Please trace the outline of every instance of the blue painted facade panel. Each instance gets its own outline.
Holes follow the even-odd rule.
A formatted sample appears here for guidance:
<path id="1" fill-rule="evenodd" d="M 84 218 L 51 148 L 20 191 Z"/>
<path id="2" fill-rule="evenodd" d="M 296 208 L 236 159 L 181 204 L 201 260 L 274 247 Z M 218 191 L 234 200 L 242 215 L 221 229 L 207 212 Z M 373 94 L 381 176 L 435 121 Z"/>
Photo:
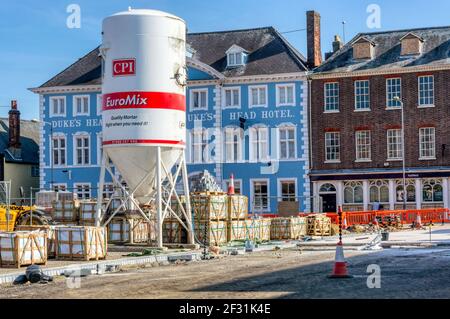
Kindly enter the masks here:
<path id="1" fill-rule="evenodd" d="M 306 81 L 297 80 L 290 82 L 243 83 L 219 85 L 219 81 L 198 86 L 198 85 L 188 87 L 186 96 L 187 102 L 187 127 L 189 136 L 195 124 L 207 129 L 232 127 L 240 127 L 239 117 L 246 118 L 245 127 L 244 157 L 237 163 L 228 163 L 223 160 L 209 163 L 194 164 L 188 159 L 188 168 L 189 174 L 193 175 L 206 169 L 220 180 L 226 180 L 233 173 L 236 180 L 241 181 L 241 192 L 249 197 L 250 204 L 252 197 L 251 185 L 254 180 L 267 180 L 268 184 L 270 206 L 267 212 L 276 213 L 277 205 L 280 195 L 279 180 L 294 180 L 296 184 L 295 193 L 301 204 L 301 210 L 306 212 L 309 208 L 309 181 L 307 177 L 307 170 L 308 162 L 305 143 L 307 142 L 306 109 L 307 102 L 304 96 Z M 100 92 L 81 93 L 51 94 L 44 94 L 43 115 L 42 121 L 53 123 L 53 135 L 63 134 L 66 136 L 67 160 L 66 166 L 62 167 L 53 166 L 54 184 L 66 184 L 69 189 L 78 183 L 87 183 L 91 185 L 91 196 L 96 198 L 100 168 L 100 155 L 101 117 L 97 111 L 97 96 Z M 262 124 L 269 128 L 270 136 L 274 139 L 274 143 L 269 143 L 272 167 L 266 163 L 251 162 L 249 156 L 250 152 L 248 128 Z M 295 127 L 296 153 L 293 159 L 278 162 L 277 153 L 279 143 L 277 139 L 276 127 L 284 124 L 290 124 Z M 73 136 L 81 132 L 87 132 L 90 137 L 90 164 L 78 167 L 74 162 L 75 146 Z M 51 181 L 50 148 L 50 125 L 44 125 L 44 141 L 41 183 L 41 188 L 49 188 Z M 294 84 L 295 88 L 295 106 L 276 106 L 277 92 L 277 85 Z M 249 101 L 249 89 L 253 86 L 267 86 L 267 107 L 251 107 Z M 89 116 L 73 116 L 73 95 L 89 95 L 90 103 Z M 223 93 L 225 89 L 231 87 L 240 87 L 240 108 L 223 108 Z M 191 95 L 193 90 L 208 90 L 207 110 L 191 110 Z M 66 116 L 50 117 L 50 97 L 62 96 L 66 98 Z M 189 67 L 188 73 L 190 80 L 211 80 L 211 76 L 204 72 Z M 188 138 L 188 156 L 191 152 L 191 145 Z M 214 141 L 214 137 L 212 132 L 209 136 L 209 142 Z M 270 172 L 274 168 L 278 169 Z"/>

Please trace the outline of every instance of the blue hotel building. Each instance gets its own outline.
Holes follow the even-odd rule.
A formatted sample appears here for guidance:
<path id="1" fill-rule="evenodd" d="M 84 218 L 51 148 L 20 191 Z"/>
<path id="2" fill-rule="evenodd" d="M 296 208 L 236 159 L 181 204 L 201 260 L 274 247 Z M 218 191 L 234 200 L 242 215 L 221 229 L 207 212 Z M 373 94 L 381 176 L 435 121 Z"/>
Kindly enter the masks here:
<path id="1" fill-rule="evenodd" d="M 310 182 L 308 177 L 309 169 L 307 60 L 295 49 L 272 27 L 256 29 L 187 34 L 187 47 L 188 84 L 187 93 L 187 157 L 189 177 L 193 178 L 207 169 L 225 189 L 229 176 L 234 173 L 236 190 L 249 197 L 250 210 L 254 212 L 276 213 L 281 201 L 297 201 L 300 211 L 310 211 Z M 97 48 L 39 87 L 31 90 L 40 95 L 40 188 L 45 189 L 53 188 L 74 190 L 80 198 L 96 197 L 99 180 L 102 141 L 101 100 L 101 59 Z M 104 191 L 107 196 L 111 191 L 107 185 Z"/>

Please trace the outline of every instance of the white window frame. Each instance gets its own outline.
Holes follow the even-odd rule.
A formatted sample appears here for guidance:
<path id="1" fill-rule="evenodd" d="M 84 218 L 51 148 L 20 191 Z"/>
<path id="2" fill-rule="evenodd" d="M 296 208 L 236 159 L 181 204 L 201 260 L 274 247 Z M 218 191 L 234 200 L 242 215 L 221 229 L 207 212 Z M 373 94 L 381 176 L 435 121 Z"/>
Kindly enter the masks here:
<path id="1" fill-rule="evenodd" d="M 270 212 L 271 208 L 270 187 L 270 179 L 256 178 L 258 179 L 250 179 L 250 202 L 251 212 L 261 213 L 265 213 Z M 256 182 L 266 182 L 267 186 L 267 207 L 265 210 L 264 208 L 260 209 L 255 209 L 255 204 L 254 197 L 255 193 L 254 184 Z"/>
<path id="2" fill-rule="evenodd" d="M 297 178 L 291 177 L 293 178 L 278 178 L 277 181 L 278 188 L 277 186 L 278 193 L 277 198 L 278 196 L 278 202 L 282 202 L 283 200 L 282 187 L 282 183 L 285 182 L 294 182 L 295 191 L 294 196 L 294 201 L 298 201 L 298 187 Z"/>
<path id="3" fill-rule="evenodd" d="M 332 131 L 334 132 L 325 132 L 324 142 L 325 150 L 325 163 L 341 163 L 341 156 L 340 158 L 341 152 L 340 153 L 341 147 L 341 139 L 340 132 L 336 131 Z M 327 143 L 327 136 L 332 134 L 336 134 L 338 138 L 338 145 L 332 147 L 337 147 L 338 152 L 338 155 L 336 159 L 328 159 L 328 149 L 329 147 L 331 148 L 332 146 L 328 146 Z"/>
<path id="4" fill-rule="evenodd" d="M 201 111 L 208 110 L 209 105 L 208 104 L 209 93 L 207 88 L 202 88 L 204 89 L 192 89 L 189 91 L 190 101 L 190 111 Z M 202 107 L 196 108 L 194 108 L 194 97 L 195 93 L 198 93 L 200 98 L 202 93 L 205 93 L 205 101 L 206 105 Z M 200 100 L 201 102 L 201 97 Z"/>
<path id="5" fill-rule="evenodd" d="M 208 131 L 205 129 L 196 129 L 191 131 L 191 164 L 200 164 L 207 163 L 208 161 L 207 157 L 208 151 Z M 200 158 L 198 161 L 196 158 L 196 147 L 197 147 L 200 146 L 201 154 L 200 153 Z M 201 135 L 201 139 L 200 143 L 196 139 L 196 135 Z"/>
<path id="6" fill-rule="evenodd" d="M 104 183 L 104 188 L 102 192 L 104 200 L 105 199 L 109 199 L 113 196 L 115 191 L 114 188 L 114 183 L 108 182 L 109 183 Z M 112 191 L 107 190 L 109 189 L 107 188 L 113 186 Z M 98 184 L 98 191 L 100 191 L 99 186 Z M 98 194 L 97 195 L 98 197 Z"/>
<path id="7" fill-rule="evenodd" d="M 258 125 L 250 128 L 249 135 L 249 162 L 265 162 L 269 161 L 270 157 L 269 128 L 264 125 Z M 266 139 L 262 140 L 260 137 L 261 131 L 266 131 Z M 265 146 L 267 151 L 267 155 L 262 153 L 263 146 L 262 142 L 264 142 L 267 144 Z M 256 143 L 256 149 L 254 148 Z"/>
<path id="8" fill-rule="evenodd" d="M 78 132 L 73 135 L 73 165 L 78 167 L 89 166 L 91 165 L 92 159 L 91 161 L 92 153 L 92 148 L 91 137 L 89 133 L 87 132 Z M 87 149 L 88 153 L 88 163 L 84 163 L 80 164 L 77 161 L 77 148 L 78 150 L 77 143 L 77 139 L 80 138 L 85 138 L 87 137 L 88 139 L 88 145 Z M 82 145 L 82 158 L 84 162 L 86 147 Z"/>
<path id="9" fill-rule="evenodd" d="M 227 66 L 230 67 L 236 66 L 240 66 L 244 65 L 244 52 L 242 51 L 235 51 L 227 53 Z M 232 63 L 232 58 L 231 60 L 232 55 L 234 59 L 234 63 Z M 240 60 L 239 62 L 237 58 L 238 54 L 240 58 Z"/>
<path id="10" fill-rule="evenodd" d="M 355 152 L 356 162 L 370 162 L 372 161 L 371 144 L 371 131 L 369 130 L 357 130 L 355 133 Z M 362 133 L 368 133 L 368 144 L 363 145 L 359 143 L 360 139 L 358 135 Z M 364 158 L 360 156 L 359 157 L 360 153 L 359 147 L 365 147 L 369 146 L 368 155 L 370 155 L 366 158 Z"/>
<path id="11" fill-rule="evenodd" d="M 235 163 L 242 162 L 243 160 L 244 131 L 239 127 L 225 127 L 223 131 L 224 133 L 223 142 L 224 140 L 224 159 L 226 163 Z M 234 151 L 235 147 L 234 148 L 235 142 L 233 137 L 238 136 L 237 145 L 237 157 Z M 232 158 L 229 158 L 228 145 L 232 145 Z M 232 141 L 229 141 L 228 137 L 229 137 L 231 133 Z"/>
<path id="12" fill-rule="evenodd" d="M 296 104 L 296 86 L 293 82 L 288 84 L 276 84 L 276 107 L 285 106 L 295 106 Z M 292 94 L 293 94 L 291 103 L 287 102 L 288 98 L 287 99 L 287 94 L 288 88 L 292 88 Z M 282 103 L 280 100 L 281 96 L 280 92 L 282 89 L 285 90 L 286 98 L 286 102 Z"/>
<path id="13" fill-rule="evenodd" d="M 402 129 L 388 129 L 386 133 L 387 141 L 387 160 L 390 161 L 397 161 L 402 160 L 404 155 L 403 153 L 403 149 L 402 142 L 403 144 L 402 137 Z M 390 156 L 390 144 L 394 144 L 392 143 L 390 143 L 390 138 L 392 138 L 394 137 L 389 134 L 395 131 L 399 133 L 400 134 L 396 137 L 400 140 L 400 143 L 395 143 L 395 145 L 398 145 L 399 149 L 396 150 L 396 152 L 401 154 L 401 156 L 393 157 Z"/>
<path id="14" fill-rule="evenodd" d="M 250 108 L 268 107 L 268 97 L 269 99 L 268 92 L 268 85 L 253 85 L 248 87 L 248 91 L 249 107 Z M 257 89 L 258 91 L 258 103 L 261 97 L 260 94 L 260 90 L 263 89 L 264 89 L 265 93 L 265 103 L 263 104 L 260 103 L 256 104 L 254 103 L 253 98 L 252 91 L 253 89 Z"/>
<path id="15" fill-rule="evenodd" d="M 102 114 L 102 94 L 97 94 L 96 99 L 97 106 L 96 110 L 97 110 L 96 114 L 99 116 L 103 115 Z"/>
<path id="16" fill-rule="evenodd" d="M 285 125 L 280 125 L 278 128 L 278 159 L 282 161 L 296 160 L 298 158 L 297 153 L 297 128 L 295 125 L 291 124 L 283 124 Z M 289 157 L 283 158 L 281 154 L 282 150 L 281 143 L 284 142 L 288 144 L 286 148 L 287 154 L 285 155 L 289 155 L 289 142 L 293 142 L 294 143 L 293 148 L 294 146 L 294 157 Z M 292 140 L 288 138 L 286 140 L 282 141 L 281 136 L 281 131 L 284 130 L 293 130 L 294 134 L 294 136 L 293 140 Z"/>
<path id="17" fill-rule="evenodd" d="M 103 140 L 103 136 L 102 132 L 98 132 L 97 135 L 97 164 L 100 165 L 102 164 L 102 158 L 103 146 L 102 144 Z"/>
<path id="18" fill-rule="evenodd" d="M 58 188 L 58 191 L 65 191 L 69 190 L 67 188 L 67 183 L 53 183 L 53 190 L 55 190 L 55 188 Z M 50 182 L 49 182 L 50 184 L 52 183 Z M 63 188 L 65 189 L 60 189 Z"/>
<path id="19" fill-rule="evenodd" d="M 90 95 L 74 95 L 72 98 L 72 108 L 73 112 L 72 112 L 74 117 L 77 116 L 89 116 L 90 114 L 91 105 L 90 104 Z M 77 100 L 80 99 L 84 102 L 84 99 L 87 99 L 87 111 L 86 113 L 83 109 L 82 112 L 78 112 L 77 107 Z M 82 103 L 82 109 L 84 105 Z"/>
<path id="20" fill-rule="evenodd" d="M 54 167 L 64 167 L 68 165 L 67 148 L 68 150 L 68 140 L 66 135 L 62 133 L 53 133 L 53 135 L 49 136 L 51 143 L 50 161 L 49 164 L 52 165 L 52 162 Z M 59 139 L 57 140 L 64 139 L 65 141 L 65 145 L 64 149 L 62 149 L 59 145 L 59 141 L 58 144 L 58 159 L 59 159 L 58 163 L 53 162 L 54 160 L 54 154 L 55 146 L 54 139 Z M 64 151 L 64 153 L 65 163 L 61 164 L 61 150 L 65 150 Z"/>
<path id="21" fill-rule="evenodd" d="M 339 113 L 340 111 L 340 86 L 339 82 L 325 82 L 324 85 L 324 113 Z M 333 98 L 337 99 L 337 109 L 327 110 L 327 98 L 330 97 L 327 92 L 329 91 L 327 86 L 329 86 L 330 85 L 337 85 L 337 96 L 333 96 Z"/>
<path id="22" fill-rule="evenodd" d="M 225 109 L 240 109 L 241 107 L 241 87 L 237 86 L 235 87 L 224 87 L 222 92 L 223 96 L 223 100 L 222 107 Z M 226 95 L 227 91 L 231 91 L 231 99 L 233 103 L 233 91 L 237 91 L 236 90 L 238 91 L 238 102 L 237 104 L 227 105 L 226 102 Z"/>
<path id="23" fill-rule="evenodd" d="M 386 81 L 386 109 L 389 110 L 396 110 L 401 109 L 401 104 L 400 102 L 396 102 L 392 99 L 396 96 L 398 96 L 401 100 L 402 98 L 402 78 L 400 77 L 395 77 L 393 78 L 387 78 Z M 398 93 L 398 95 L 394 95 L 390 96 L 391 93 L 389 92 L 390 82 L 390 81 L 394 81 L 392 80 L 399 80 L 399 85 L 400 89 Z M 389 103 L 393 102 L 398 103 L 398 106 L 393 106 Z"/>
<path id="24" fill-rule="evenodd" d="M 354 81 L 354 98 L 355 102 L 354 111 L 357 112 L 369 111 L 371 110 L 370 91 L 370 80 L 358 80 Z M 358 106 L 358 99 L 357 99 L 359 96 L 367 98 L 367 99 L 368 100 L 363 102 L 368 102 L 368 107 L 363 108 L 359 107 Z M 367 90 L 368 90 L 367 94 L 364 94 L 358 93 L 358 89 L 360 90 L 360 91 L 364 88 L 360 88 L 359 89 L 357 85 L 362 83 L 367 83 L 368 85 Z"/>
<path id="25" fill-rule="evenodd" d="M 419 128 L 419 160 L 436 160 L 436 131 L 435 127 L 423 127 Z M 424 142 L 423 140 L 422 140 L 424 136 L 423 133 L 424 130 L 431 130 L 433 134 L 430 134 L 431 138 L 431 141 Z M 427 151 L 424 147 L 425 145 L 429 146 L 430 144 L 432 147 L 430 150 L 432 155 L 426 156 L 422 155 Z"/>
<path id="26" fill-rule="evenodd" d="M 420 108 L 424 108 L 435 107 L 435 86 L 434 75 L 425 75 L 421 76 L 418 76 L 418 107 Z M 424 78 L 431 78 L 432 80 L 432 88 L 431 93 L 432 91 L 432 97 L 433 103 L 426 103 L 422 104 L 421 101 L 421 91 L 422 93 L 421 86 L 420 80 Z"/>
<path id="27" fill-rule="evenodd" d="M 92 197 L 92 190 L 91 183 L 87 182 L 78 182 L 73 184 L 73 191 L 76 195 L 77 193 L 77 199 L 82 200 L 91 199 Z M 84 198 L 84 195 L 83 198 L 80 198 L 78 194 L 78 187 L 80 187 L 81 186 L 83 188 L 87 186 L 88 186 L 89 190 L 89 198 Z M 84 191 L 83 189 L 83 193 L 87 193 Z"/>
<path id="28" fill-rule="evenodd" d="M 49 98 L 49 116 L 50 118 L 55 117 L 66 117 L 67 111 L 67 101 L 66 96 L 53 96 Z M 59 113 L 61 112 L 55 113 L 54 112 L 53 106 L 54 100 L 55 100 L 63 100 L 64 102 L 64 113 Z M 60 109 L 60 105 L 58 103 L 58 109 Z"/>

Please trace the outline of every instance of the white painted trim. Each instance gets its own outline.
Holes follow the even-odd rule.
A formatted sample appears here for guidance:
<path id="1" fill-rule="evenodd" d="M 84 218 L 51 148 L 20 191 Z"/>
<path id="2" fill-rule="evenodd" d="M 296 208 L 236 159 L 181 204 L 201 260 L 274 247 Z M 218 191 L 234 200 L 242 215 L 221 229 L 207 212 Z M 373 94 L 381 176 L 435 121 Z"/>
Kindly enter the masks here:
<path id="1" fill-rule="evenodd" d="M 242 86 L 231 86 L 229 87 L 223 87 L 222 90 L 222 102 L 223 100 L 222 107 L 224 109 L 241 109 L 242 104 L 241 87 Z M 238 105 L 228 106 L 226 104 L 226 91 L 230 90 L 231 91 L 238 89 Z"/>
<path id="2" fill-rule="evenodd" d="M 102 154 L 101 150 L 102 146 L 102 131 L 96 133 L 97 137 L 96 138 L 97 146 L 96 155 L 96 161 L 97 165 L 101 166 Z"/>
<path id="3" fill-rule="evenodd" d="M 201 89 L 192 89 L 188 91 L 189 93 L 189 108 L 190 112 L 201 111 L 207 111 L 209 107 L 209 92 L 208 88 L 203 88 Z M 199 97 L 201 92 L 202 94 L 203 92 L 206 93 L 206 106 L 204 107 L 197 108 L 193 108 L 194 93 L 199 93 Z"/>
<path id="4" fill-rule="evenodd" d="M 281 186 L 282 182 L 291 182 L 293 181 L 295 185 L 295 192 L 294 197 L 295 195 L 295 201 L 298 201 L 298 196 L 299 198 L 298 191 L 297 178 L 295 177 L 291 177 L 289 178 L 277 178 L 277 201 L 280 202 L 282 201 L 282 188 Z"/>
<path id="5" fill-rule="evenodd" d="M 290 158 L 282 159 L 281 156 L 281 136 L 282 135 L 278 134 L 278 149 L 277 159 L 281 161 L 297 160 L 298 158 L 297 138 L 297 127 L 295 124 L 291 123 L 282 123 L 277 126 L 278 132 L 282 129 L 293 129 L 294 131 L 294 154 L 295 154 L 294 158 Z"/>
<path id="6" fill-rule="evenodd" d="M 96 95 L 96 112 L 97 116 L 101 116 L 102 114 L 102 95 L 101 93 Z"/>
<path id="7" fill-rule="evenodd" d="M 58 138 L 63 137 L 65 140 L 65 164 L 53 164 L 54 169 L 55 168 L 63 168 L 67 167 L 68 163 L 68 155 L 67 157 L 68 151 L 68 144 L 67 133 L 57 132 L 53 132 L 53 135 L 48 135 L 50 143 L 48 144 L 50 148 L 49 157 L 50 160 L 48 164 L 50 165 L 46 168 L 51 168 L 51 167 L 53 160 L 53 154 L 54 148 L 54 144 L 51 140 L 54 138 Z"/>
<path id="8" fill-rule="evenodd" d="M 269 93 L 268 90 L 268 85 L 252 85 L 248 86 L 248 107 L 249 109 L 254 108 L 267 108 L 268 106 Z M 251 92 L 252 89 L 263 89 L 261 88 L 265 89 L 265 104 L 259 104 L 257 105 L 253 104 L 253 98 Z M 259 96 L 259 91 L 258 94 Z"/>
<path id="9" fill-rule="evenodd" d="M 332 79 L 354 77 L 371 76 L 386 75 L 390 75 L 399 74 L 397 75 L 412 73 L 429 72 L 450 70 L 450 64 L 445 64 L 447 65 L 431 66 L 410 67 L 404 68 L 405 67 L 395 68 L 390 68 L 381 70 L 363 71 L 357 71 L 335 72 L 324 72 L 311 75 L 311 79 L 315 80 L 324 79 Z"/>
<path id="10" fill-rule="evenodd" d="M 52 96 L 50 97 L 49 98 L 49 103 L 48 107 L 49 113 L 49 118 L 58 117 L 66 117 L 67 113 L 67 101 L 66 96 Z M 63 114 L 57 113 L 53 113 L 53 101 L 56 100 L 64 100 L 64 112 Z"/>
<path id="11" fill-rule="evenodd" d="M 72 100 L 72 113 L 73 117 L 82 116 L 90 116 L 91 107 L 90 96 L 91 95 L 73 95 Z M 88 109 L 87 113 L 82 112 L 78 113 L 77 110 L 76 100 L 80 98 L 82 99 L 87 98 L 88 100 Z"/>
<path id="12" fill-rule="evenodd" d="M 84 131 L 82 132 L 77 132 L 73 134 L 73 146 L 72 144 L 73 166 L 76 167 L 83 167 L 90 166 L 92 162 L 92 149 L 91 134 L 88 132 Z M 76 139 L 79 137 L 86 137 L 88 138 L 88 142 L 89 162 L 84 164 L 77 164 L 77 151 L 76 153 L 77 148 Z"/>
<path id="13" fill-rule="evenodd" d="M 284 84 L 280 83 L 275 85 L 276 97 L 276 107 L 289 106 L 296 106 L 296 87 L 295 83 L 288 83 Z M 280 88 L 284 88 L 286 87 L 292 87 L 293 89 L 293 102 L 291 103 L 280 103 L 279 99 L 280 97 L 280 96 L 279 92 Z"/>
<path id="14" fill-rule="evenodd" d="M 73 183 L 73 193 L 78 194 L 76 190 L 77 187 L 80 186 L 84 186 L 89 185 L 89 198 L 92 198 L 92 184 L 89 182 L 76 182 L 78 183 Z"/>
<path id="15" fill-rule="evenodd" d="M 396 107 L 392 106 L 389 106 L 389 100 L 388 93 L 389 95 L 388 88 L 388 84 L 389 80 L 400 80 L 400 99 L 404 98 L 403 97 L 403 87 L 402 89 L 403 82 L 401 77 L 394 77 L 390 78 L 386 78 L 385 92 L 386 94 L 386 109 L 389 110 L 395 110 L 403 108 L 400 106 Z"/>
<path id="16" fill-rule="evenodd" d="M 268 178 L 254 178 L 256 179 L 251 178 L 249 181 L 250 185 L 250 204 L 251 212 L 263 213 L 272 211 L 271 210 L 271 206 L 270 189 L 270 179 Z M 267 198 L 268 206 L 266 210 L 255 210 L 254 207 L 254 182 L 266 182 L 267 184 Z"/>
<path id="17" fill-rule="evenodd" d="M 434 75 L 423 75 L 417 77 L 417 86 L 418 84 L 417 90 L 418 96 L 417 94 L 418 102 L 418 108 L 426 108 L 435 107 L 435 105 L 433 104 L 421 104 L 420 101 L 420 79 L 422 78 L 431 77 L 433 81 L 433 99 L 435 103 L 435 82 Z"/>
<path id="18" fill-rule="evenodd" d="M 340 86 L 339 82 L 335 81 L 336 82 L 325 82 L 323 85 L 323 107 L 324 113 L 339 113 L 340 111 L 341 106 L 340 105 Z M 327 107 L 326 103 L 327 95 L 327 91 L 326 89 L 328 84 L 337 84 L 338 88 L 338 93 L 337 97 L 338 103 L 338 109 L 336 110 L 327 110 L 326 107 Z"/>

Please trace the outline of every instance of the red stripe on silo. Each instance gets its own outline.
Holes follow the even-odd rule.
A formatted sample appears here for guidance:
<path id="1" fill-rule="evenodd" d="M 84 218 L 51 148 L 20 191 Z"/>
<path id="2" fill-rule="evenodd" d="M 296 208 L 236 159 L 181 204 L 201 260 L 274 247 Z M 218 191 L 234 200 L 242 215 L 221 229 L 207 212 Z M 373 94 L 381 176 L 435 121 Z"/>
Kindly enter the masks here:
<path id="1" fill-rule="evenodd" d="M 102 110 L 104 111 L 122 109 L 137 109 L 141 108 L 150 109 L 162 109 L 186 111 L 186 99 L 184 95 L 174 93 L 156 92 L 119 92 L 117 93 L 104 94 L 102 97 Z"/>
<path id="2" fill-rule="evenodd" d="M 124 140 L 119 140 L 103 141 L 103 145 L 127 144 L 161 144 L 180 145 L 185 145 L 185 142 L 181 141 L 166 140 L 148 139 L 128 139 Z"/>

